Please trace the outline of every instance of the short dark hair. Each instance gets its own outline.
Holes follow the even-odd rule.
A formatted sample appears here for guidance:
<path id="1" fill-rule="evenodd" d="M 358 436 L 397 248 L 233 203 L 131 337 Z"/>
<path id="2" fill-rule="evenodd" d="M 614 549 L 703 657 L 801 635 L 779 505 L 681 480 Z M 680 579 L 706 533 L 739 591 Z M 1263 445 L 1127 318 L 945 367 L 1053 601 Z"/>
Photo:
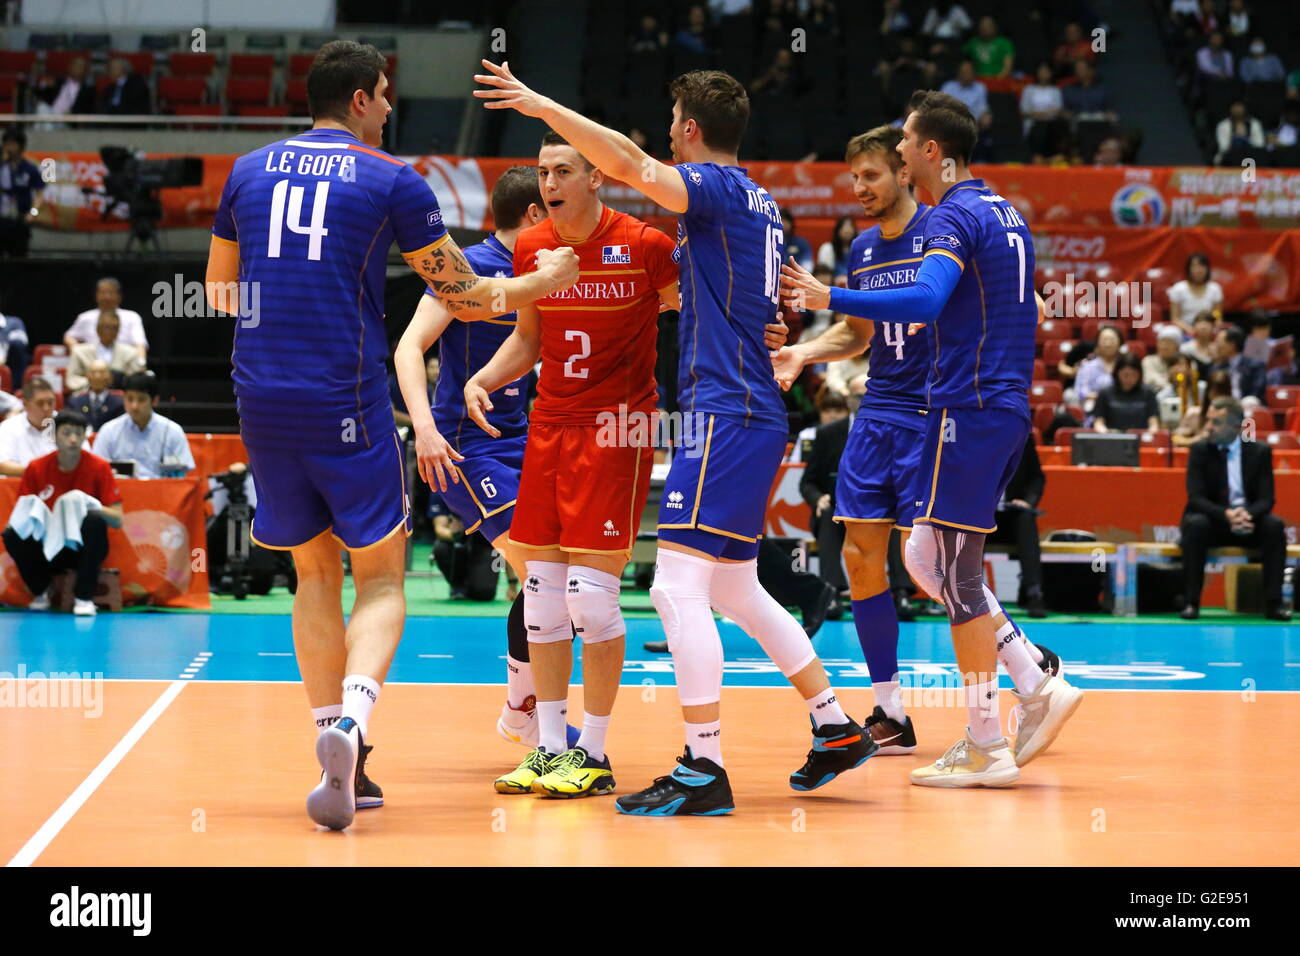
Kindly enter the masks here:
<path id="1" fill-rule="evenodd" d="M 696 70 L 681 75 L 672 81 L 669 88 L 670 95 L 674 102 L 680 102 L 682 120 L 693 119 L 700 128 L 703 142 L 708 148 L 730 154 L 738 152 L 750 115 L 749 98 L 744 86 L 727 72 L 715 70 Z"/>
<path id="2" fill-rule="evenodd" d="M 0 143 L 17 142 L 21 150 L 25 150 L 27 143 L 27 138 L 24 130 L 20 127 L 12 125 L 5 129 L 2 137 L 0 137 Z"/>
<path id="3" fill-rule="evenodd" d="M 848 400 L 840 393 L 823 384 L 819 389 L 815 398 L 815 404 L 818 411 L 837 409 L 848 411 Z"/>
<path id="4" fill-rule="evenodd" d="M 1198 261 L 1205 266 L 1206 272 L 1206 282 L 1210 281 L 1212 270 L 1211 264 L 1208 255 L 1203 252 L 1194 252 L 1187 257 L 1184 270 L 1185 278 L 1190 281 L 1192 265 Z"/>
<path id="5" fill-rule="evenodd" d="M 152 398 L 157 398 L 160 392 L 157 376 L 152 371 L 142 371 L 127 375 L 123 383 L 123 392 L 133 391 L 145 393 Z"/>
<path id="6" fill-rule="evenodd" d="M 882 152 L 888 165 L 895 174 L 902 168 L 902 159 L 896 149 L 902 139 L 902 132 L 898 127 L 883 125 L 852 137 L 846 146 L 845 161 L 851 164 L 861 153 Z"/>
<path id="7" fill-rule="evenodd" d="M 1142 371 L 1141 361 L 1135 354 L 1128 352 L 1121 352 L 1115 359 L 1112 370 L 1112 378 L 1118 386 L 1118 374 L 1122 368 L 1130 368 L 1138 371 L 1140 376 Z"/>
<path id="8" fill-rule="evenodd" d="M 966 105 L 954 96 L 933 90 L 917 90 L 911 98 L 907 109 L 913 116 L 913 126 L 923 143 L 932 140 L 938 144 L 944 157 L 956 159 L 968 165 L 978 137 L 975 119 Z"/>
<path id="9" fill-rule="evenodd" d="M 68 425 L 77 427 L 84 431 L 88 426 L 88 419 L 80 412 L 71 408 L 64 408 L 57 413 L 54 418 L 54 428 L 56 433 L 61 426 Z"/>
<path id="10" fill-rule="evenodd" d="M 355 91 L 360 89 L 373 99 L 380 76 L 387 67 L 387 60 L 373 45 L 338 39 L 321 47 L 311 65 L 306 79 L 309 110 L 314 120 L 326 119 L 345 120 Z"/>
<path id="11" fill-rule="evenodd" d="M 594 165 L 574 147 L 562 136 L 552 129 L 548 129 L 544 134 L 539 147 L 554 146 L 568 146 L 575 149 L 581 159 L 588 169 L 595 169 Z"/>
<path id="12" fill-rule="evenodd" d="M 40 376 L 33 376 L 24 383 L 22 389 L 23 398 L 28 401 L 32 400 L 38 392 L 46 391 L 55 392 L 53 386 L 48 379 Z"/>
<path id="13" fill-rule="evenodd" d="M 519 228 L 530 205 L 535 204 L 542 208 L 544 202 L 540 193 L 536 167 L 514 166 L 503 172 L 493 187 L 491 195 L 491 207 L 495 228 L 508 230 Z"/>
<path id="14" fill-rule="evenodd" d="M 1232 343 L 1236 349 L 1238 353 L 1243 351 L 1245 343 L 1245 335 L 1239 326 L 1233 325 L 1228 325 L 1221 330 L 1227 341 Z"/>
<path id="15" fill-rule="evenodd" d="M 1210 409 L 1218 408 L 1226 410 L 1230 418 L 1234 419 L 1239 424 L 1243 422 L 1245 417 L 1245 413 L 1243 407 L 1238 399 L 1230 395 L 1225 395 L 1214 398 L 1210 403 Z"/>

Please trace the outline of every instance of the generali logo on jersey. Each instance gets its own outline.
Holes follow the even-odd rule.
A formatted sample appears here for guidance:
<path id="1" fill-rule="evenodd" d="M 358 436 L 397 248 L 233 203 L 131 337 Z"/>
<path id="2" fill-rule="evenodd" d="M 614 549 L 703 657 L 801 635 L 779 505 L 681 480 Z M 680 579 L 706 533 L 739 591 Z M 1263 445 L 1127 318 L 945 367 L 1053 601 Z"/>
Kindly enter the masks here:
<path id="1" fill-rule="evenodd" d="M 627 245 L 602 246 L 602 264 L 631 264 L 630 247 Z"/>

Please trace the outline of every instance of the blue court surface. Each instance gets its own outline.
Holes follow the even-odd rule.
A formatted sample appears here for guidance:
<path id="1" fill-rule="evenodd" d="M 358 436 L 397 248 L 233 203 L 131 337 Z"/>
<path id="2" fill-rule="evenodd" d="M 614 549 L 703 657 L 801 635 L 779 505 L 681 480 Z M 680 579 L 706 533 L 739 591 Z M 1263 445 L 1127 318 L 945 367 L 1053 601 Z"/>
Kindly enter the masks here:
<path id="1" fill-rule="evenodd" d="M 39 672 L 75 672 L 119 680 L 175 680 L 201 654 L 207 665 L 188 676 L 197 681 L 298 681 L 287 615 L 124 614 L 77 620 L 65 614 L 19 612 L 0 615 L 0 677 Z M 1085 689 L 1251 691 L 1300 691 L 1300 625 L 1180 623 L 1053 623 L 1028 622 L 1026 635 L 1060 654 L 1070 681 Z M 498 617 L 411 617 L 388 678 L 390 682 L 441 684 L 504 684 L 505 621 Z M 900 669 L 905 688 L 952 687 L 958 675 L 946 622 L 901 624 Z M 724 644 L 726 686 L 785 686 L 785 680 L 756 644 L 732 623 L 719 622 Z M 869 686 L 870 681 L 851 622 L 827 622 L 813 642 L 835 684 L 847 687 Z M 630 620 L 623 684 L 674 684 L 670 656 L 645 653 L 642 643 L 664 638 L 657 620 Z"/>

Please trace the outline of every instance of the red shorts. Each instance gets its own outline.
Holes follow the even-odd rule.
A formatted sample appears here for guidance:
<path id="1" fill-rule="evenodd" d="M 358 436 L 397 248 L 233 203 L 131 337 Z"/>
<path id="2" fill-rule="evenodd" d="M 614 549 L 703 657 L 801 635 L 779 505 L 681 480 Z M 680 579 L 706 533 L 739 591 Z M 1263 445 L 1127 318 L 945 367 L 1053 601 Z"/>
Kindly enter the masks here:
<path id="1" fill-rule="evenodd" d="M 612 445 L 602 447 L 596 440 L 602 429 L 594 426 L 532 423 L 529 430 L 518 494 L 508 540 L 525 547 L 602 554 L 631 553 L 649 491 L 653 454 L 652 446 Z"/>

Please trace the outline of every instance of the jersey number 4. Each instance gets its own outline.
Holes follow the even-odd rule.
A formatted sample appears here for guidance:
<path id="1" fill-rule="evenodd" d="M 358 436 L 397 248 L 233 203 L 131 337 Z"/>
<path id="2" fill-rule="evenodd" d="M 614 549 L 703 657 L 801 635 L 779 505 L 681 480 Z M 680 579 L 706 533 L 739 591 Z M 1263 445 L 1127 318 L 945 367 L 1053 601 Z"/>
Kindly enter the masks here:
<path id="1" fill-rule="evenodd" d="M 906 328 L 904 323 L 883 322 L 884 345 L 894 348 L 896 360 L 903 361 L 903 350 L 906 339 Z"/>
<path id="2" fill-rule="evenodd" d="M 276 183 L 273 189 L 269 224 L 267 258 L 281 258 L 282 229 L 286 225 L 290 232 L 309 236 L 307 260 L 320 261 L 322 240 L 328 233 L 324 221 L 330 183 L 326 181 L 319 181 L 315 186 L 310 223 L 306 225 L 301 224 L 302 207 L 306 186 L 290 186 L 289 180 L 283 180 Z"/>

